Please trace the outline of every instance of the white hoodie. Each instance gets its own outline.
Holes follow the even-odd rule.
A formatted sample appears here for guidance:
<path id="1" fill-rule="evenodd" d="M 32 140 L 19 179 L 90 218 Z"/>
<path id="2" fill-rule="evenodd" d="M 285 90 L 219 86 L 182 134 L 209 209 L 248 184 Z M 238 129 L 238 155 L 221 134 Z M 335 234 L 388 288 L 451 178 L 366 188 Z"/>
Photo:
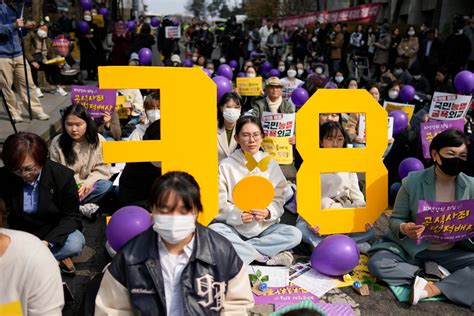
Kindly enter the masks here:
<path id="1" fill-rule="evenodd" d="M 287 189 L 287 183 L 284 175 L 279 165 L 272 159 L 268 165 L 268 169 L 263 173 L 258 167 L 249 172 L 246 166 L 247 161 L 241 149 L 237 149 L 227 158 L 221 161 L 219 165 L 219 213 L 214 220 L 225 223 L 233 227 L 242 235 L 248 238 L 256 237 L 271 225 L 279 222 L 284 210 L 283 206 L 285 202 L 285 192 Z M 270 213 L 270 218 L 261 222 L 253 221 L 248 224 L 243 224 L 241 219 L 242 211 L 234 204 L 232 194 L 235 186 L 240 180 L 250 175 L 259 175 L 269 180 L 272 184 L 275 190 L 275 195 L 273 200 L 267 208 Z M 259 151 L 254 156 L 257 163 L 269 154 Z"/>

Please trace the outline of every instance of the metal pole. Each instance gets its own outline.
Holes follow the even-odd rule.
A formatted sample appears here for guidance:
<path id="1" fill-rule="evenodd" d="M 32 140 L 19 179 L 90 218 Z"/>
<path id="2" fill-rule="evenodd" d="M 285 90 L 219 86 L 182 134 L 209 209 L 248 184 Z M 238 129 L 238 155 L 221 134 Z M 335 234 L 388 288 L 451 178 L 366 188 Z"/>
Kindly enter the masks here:
<path id="1" fill-rule="evenodd" d="M 3 90 L 0 89 L 0 94 L 5 108 L 9 118 L 11 124 L 15 133 L 19 133 L 18 132 L 16 128 L 16 124 L 9 109 L 4 95 Z"/>
<path id="2" fill-rule="evenodd" d="M 26 56 L 25 55 L 24 42 L 22 34 L 22 28 L 20 27 L 19 26 L 18 33 L 20 39 L 22 51 L 23 63 L 25 75 L 25 82 L 27 97 L 28 105 L 29 117 L 31 122 L 33 118 L 32 115 L 31 99 L 30 94 L 29 80 L 28 77 Z M 23 13 L 25 5 L 25 4 L 23 0 L 23 5 L 21 11 L 19 19 L 23 19 Z M 17 13 L 19 10 L 19 0 L 17 0 Z"/>

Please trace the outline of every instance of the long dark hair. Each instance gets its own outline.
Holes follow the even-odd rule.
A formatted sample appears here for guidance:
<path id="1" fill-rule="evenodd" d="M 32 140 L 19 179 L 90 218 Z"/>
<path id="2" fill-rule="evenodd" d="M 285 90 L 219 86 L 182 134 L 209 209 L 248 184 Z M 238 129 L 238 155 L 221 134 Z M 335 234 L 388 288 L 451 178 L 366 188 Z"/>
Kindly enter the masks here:
<path id="1" fill-rule="evenodd" d="M 218 110 L 217 108 L 218 116 L 218 127 L 221 128 L 224 126 L 224 121 L 223 112 L 221 109 L 228 101 L 232 100 L 241 107 L 241 112 L 242 110 L 242 99 L 237 93 L 231 92 L 224 94 L 221 98 L 218 104 Z"/>
<path id="2" fill-rule="evenodd" d="M 74 115 L 86 122 L 86 133 L 85 131 L 86 140 L 90 146 L 94 149 L 99 145 L 99 140 L 97 126 L 90 116 L 85 107 L 79 104 L 73 104 L 66 108 L 63 113 L 62 122 L 62 133 L 59 139 L 59 145 L 65 157 L 66 161 L 68 165 L 72 165 L 77 161 L 77 156 L 73 149 L 73 145 L 74 141 L 67 132 L 65 126 L 65 122 L 68 116 Z"/>

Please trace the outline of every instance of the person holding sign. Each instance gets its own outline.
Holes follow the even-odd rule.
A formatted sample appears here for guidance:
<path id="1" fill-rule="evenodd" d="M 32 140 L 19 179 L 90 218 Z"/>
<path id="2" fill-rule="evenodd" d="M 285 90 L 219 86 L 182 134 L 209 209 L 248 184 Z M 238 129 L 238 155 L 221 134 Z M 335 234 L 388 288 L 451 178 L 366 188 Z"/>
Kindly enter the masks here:
<path id="1" fill-rule="evenodd" d="M 244 263 L 248 264 L 255 260 L 270 265 L 292 266 L 293 258 L 291 253 L 287 251 L 299 244 L 301 240 L 301 232 L 295 227 L 278 223 L 284 211 L 285 195 L 287 188 L 286 180 L 278 164 L 265 153 L 259 150 L 263 142 L 264 132 L 260 121 L 252 116 L 243 116 L 237 122 L 235 130 L 235 139 L 240 147 L 230 157 L 223 160 L 219 166 L 219 213 L 209 227 L 229 239 Z"/>
<path id="2" fill-rule="evenodd" d="M 108 180 L 112 174 L 110 164 L 105 164 L 102 160 L 102 147 L 101 142 L 105 142 L 105 138 L 97 132 L 97 126 L 92 120 L 86 109 L 80 105 L 75 104 L 66 108 L 63 115 L 62 124 L 63 133 L 55 137 L 52 141 L 50 148 L 50 158 L 54 161 L 63 164 L 74 171 L 74 177 L 77 183 L 79 196 L 82 204 L 91 203 L 98 203 L 107 198 L 112 191 L 112 182 Z"/>
<path id="3" fill-rule="evenodd" d="M 238 94 L 231 92 L 223 95 L 218 105 L 218 131 L 217 135 L 218 145 L 218 160 L 219 162 L 230 156 L 232 152 L 236 149 L 237 145 L 235 138 L 235 125 L 241 114 L 242 107 L 241 106 L 242 101 Z"/>
<path id="4" fill-rule="evenodd" d="M 253 307 L 253 298 L 246 267 L 231 246 L 230 242 L 212 230 L 197 223 L 197 217 L 203 210 L 199 185 L 191 175 L 183 172 L 169 172 L 153 183 L 150 200 L 154 225 L 127 243 L 114 258 L 104 275 L 95 302 L 95 315 L 134 315 L 138 314 L 155 315 L 247 315 L 248 310 Z"/>
<path id="5" fill-rule="evenodd" d="M 339 172 L 337 173 L 327 173 L 321 174 L 321 209 L 336 208 L 362 208 L 366 205 L 364 196 L 359 187 L 359 181 L 356 173 Z M 348 137 L 340 123 L 333 121 L 328 121 L 320 127 L 320 146 L 323 148 L 346 148 Z M 318 226 L 312 227 L 302 218 L 298 216 L 296 227 L 303 233 L 303 240 L 315 248 L 326 236 L 320 236 Z M 367 232 L 347 234 L 355 241 L 362 252 L 366 252 L 370 246 L 369 241 L 375 237 L 375 232 L 371 224 L 367 223 L 366 226 Z"/>
<path id="6" fill-rule="evenodd" d="M 265 85 L 265 98 L 261 98 L 257 99 L 253 102 L 251 114 L 258 118 L 259 122 L 261 120 L 263 112 L 282 113 L 295 113 L 294 105 L 293 105 L 282 97 L 282 91 L 283 85 L 278 77 L 271 77 L 266 80 Z"/>
<path id="7" fill-rule="evenodd" d="M 432 141 L 430 149 L 431 156 L 434 161 L 434 166 L 419 172 L 411 173 L 405 178 L 397 196 L 389 223 L 389 228 L 381 240 L 374 245 L 370 250 L 369 270 L 374 276 L 390 285 L 412 285 L 412 290 L 410 302 L 414 306 L 420 300 L 425 298 L 443 294 L 454 303 L 465 306 L 470 307 L 474 304 L 474 239 L 468 239 L 458 242 L 418 241 L 426 226 L 414 224 L 417 220 L 418 206 L 420 200 L 443 202 L 454 202 L 460 200 L 474 200 L 474 179 L 465 175 L 463 171 L 466 165 L 468 138 L 461 132 L 455 129 L 449 129 L 437 135 Z M 419 275 L 424 264 L 426 273 L 434 274 L 426 270 L 430 261 L 435 263 L 435 274 L 439 274 L 437 264 L 448 270 L 451 274 L 432 284 Z"/>

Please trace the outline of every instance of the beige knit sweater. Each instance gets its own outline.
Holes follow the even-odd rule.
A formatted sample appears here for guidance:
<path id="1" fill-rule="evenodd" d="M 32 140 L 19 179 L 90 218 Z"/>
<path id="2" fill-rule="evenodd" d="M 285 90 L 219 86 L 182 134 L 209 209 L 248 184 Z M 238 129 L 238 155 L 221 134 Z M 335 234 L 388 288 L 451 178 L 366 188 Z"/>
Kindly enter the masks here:
<path id="1" fill-rule="evenodd" d="M 99 145 L 94 149 L 89 146 L 88 142 L 84 141 L 80 143 L 74 143 L 73 148 L 77 156 L 76 162 L 72 165 L 68 165 L 64 155 L 59 145 L 59 139 L 60 135 L 57 135 L 52 141 L 50 148 L 50 159 L 54 161 L 62 164 L 73 170 L 76 183 L 83 183 L 88 185 L 92 185 L 97 181 L 103 179 L 107 180 L 112 176 L 111 165 L 103 163 L 102 154 L 102 147 L 101 142 L 106 141 L 99 133 Z"/>

